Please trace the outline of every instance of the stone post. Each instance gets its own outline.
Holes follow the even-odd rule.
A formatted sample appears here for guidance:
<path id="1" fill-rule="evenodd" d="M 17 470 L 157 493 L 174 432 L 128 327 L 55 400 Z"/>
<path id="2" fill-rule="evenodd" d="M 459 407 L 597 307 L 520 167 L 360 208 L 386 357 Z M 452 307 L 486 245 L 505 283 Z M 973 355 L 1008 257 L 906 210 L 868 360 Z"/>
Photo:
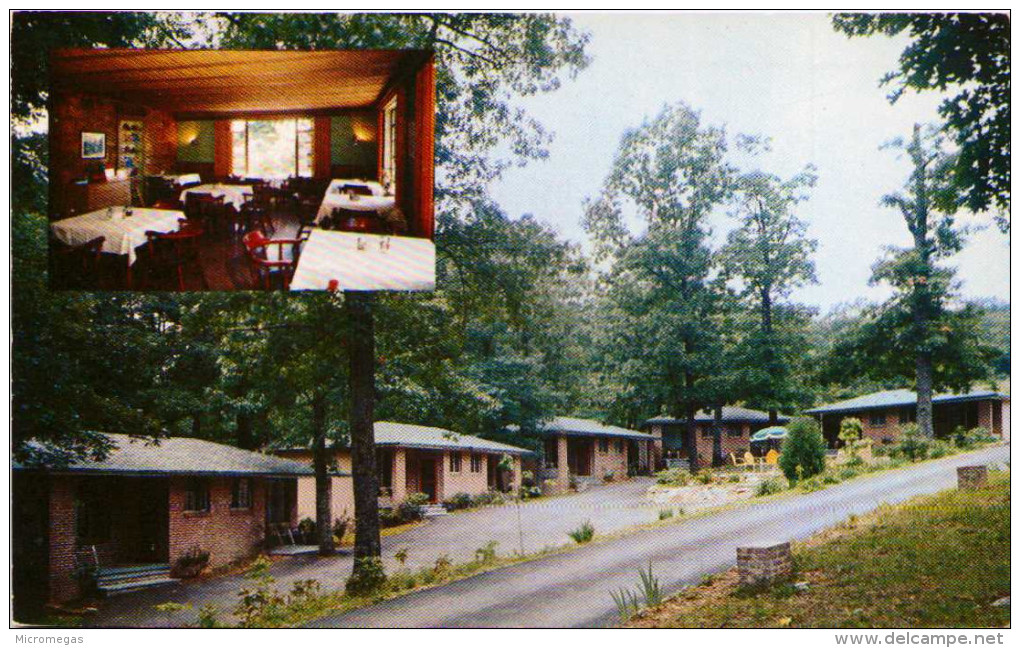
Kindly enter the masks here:
<path id="1" fill-rule="evenodd" d="M 569 472 L 568 449 L 568 444 L 566 435 L 557 435 L 557 488 L 558 492 L 565 492 L 569 489 L 570 483 Z"/>
<path id="2" fill-rule="evenodd" d="M 520 491 L 522 484 L 522 461 L 520 455 L 513 455 L 512 460 L 512 487 L 514 492 L 517 493 Z"/>
<path id="3" fill-rule="evenodd" d="M 741 586 L 753 586 L 771 583 L 781 579 L 787 578 L 792 575 L 792 555 L 789 541 L 781 543 L 761 546 L 739 547 L 736 550 L 739 582 Z"/>
<path id="4" fill-rule="evenodd" d="M 957 468 L 958 486 L 959 490 L 975 490 L 983 487 L 987 485 L 987 466 L 983 465 L 977 466 L 962 466 Z"/>
<path id="5" fill-rule="evenodd" d="M 392 458 L 391 488 L 392 494 L 392 500 L 395 506 L 404 501 L 407 495 L 406 488 L 406 450 L 403 448 L 396 448 L 393 453 Z"/>

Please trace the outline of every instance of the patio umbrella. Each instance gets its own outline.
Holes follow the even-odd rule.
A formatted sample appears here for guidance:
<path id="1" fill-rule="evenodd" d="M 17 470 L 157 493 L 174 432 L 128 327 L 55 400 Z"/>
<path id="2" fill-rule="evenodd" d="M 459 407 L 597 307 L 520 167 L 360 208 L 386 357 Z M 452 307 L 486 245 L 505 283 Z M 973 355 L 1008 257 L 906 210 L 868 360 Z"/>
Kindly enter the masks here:
<path id="1" fill-rule="evenodd" d="M 754 442 L 758 442 L 775 439 L 784 439 L 787 435 L 787 428 L 780 426 L 772 426 L 759 430 L 750 437 L 750 441 Z"/>

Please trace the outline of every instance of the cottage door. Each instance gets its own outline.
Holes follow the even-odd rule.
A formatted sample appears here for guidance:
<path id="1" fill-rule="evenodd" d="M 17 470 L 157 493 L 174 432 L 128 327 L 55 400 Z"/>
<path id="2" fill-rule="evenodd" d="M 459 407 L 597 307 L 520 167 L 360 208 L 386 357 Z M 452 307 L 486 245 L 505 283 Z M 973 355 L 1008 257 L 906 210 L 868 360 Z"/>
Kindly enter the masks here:
<path id="1" fill-rule="evenodd" d="M 420 461 L 419 485 L 421 492 L 429 495 L 429 501 L 433 503 L 437 502 L 436 475 L 436 470 L 437 464 L 435 458 L 426 458 L 422 457 Z"/>
<path id="2" fill-rule="evenodd" d="M 139 530 L 134 558 L 137 562 L 146 563 L 166 562 L 168 558 L 168 486 L 165 479 L 144 479 L 139 483 L 138 512 L 138 526 Z"/>

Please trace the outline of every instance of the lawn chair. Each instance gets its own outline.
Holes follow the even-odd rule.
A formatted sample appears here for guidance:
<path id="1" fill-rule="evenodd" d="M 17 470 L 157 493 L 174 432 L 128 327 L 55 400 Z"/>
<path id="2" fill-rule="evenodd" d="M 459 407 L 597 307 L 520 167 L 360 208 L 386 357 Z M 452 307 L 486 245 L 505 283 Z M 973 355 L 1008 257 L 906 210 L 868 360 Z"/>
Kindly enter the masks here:
<path id="1" fill-rule="evenodd" d="M 745 451 L 744 458 L 744 465 L 749 466 L 753 470 L 757 470 L 759 462 L 750 451 Z"/>
<path id="2" fill-rule="evenodd" d="M 778 466 L 778 462 L 780 454 L 773 448 L 769 450 L 764 459 L 764 463 L 769 466 Z"/>
<path id="3" fill-rule="evenodd" d="M 728 454 L 731 462 L 734 467 L 743 467 L 747 465 L 746 462 L 740 459 L 732 452 Z"/>

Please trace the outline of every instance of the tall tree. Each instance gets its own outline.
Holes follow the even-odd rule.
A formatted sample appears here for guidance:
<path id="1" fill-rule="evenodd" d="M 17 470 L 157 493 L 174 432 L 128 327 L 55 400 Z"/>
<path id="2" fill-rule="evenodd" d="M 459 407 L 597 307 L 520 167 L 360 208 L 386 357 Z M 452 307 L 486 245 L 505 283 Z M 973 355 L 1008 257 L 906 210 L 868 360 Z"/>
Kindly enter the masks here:
<path id="1" fill-rule="evenodd" d="M 713 274 L 714 258 L 708 243 L 708 216 L 729 197 L 734 170 L 724 161 L 726 138 L 719 128 L 701 127 L 699 114 L 684 104 L 666 107 L 658 116 L 624 135 L 600 196 L 587 204 L 584 225 L 595 243 L 596 252 L 611 267 L 602 280 L 618 321 L 616 362 L 618 370 L 647 376 L 639 381 L 649 389 L 644 398 L 688 421 L 683 445 L 688 448 L 692 470 L 698 470 L 699 458 L 695 449 L 695 412 L 718 401 L 711 378 L 720 358 L 720 339 L 716 312 L 723 285 Z M 625 213 L 637 213 L 647 228 L 639 235 L 631 234 L 624 221 Z"/>
<path id="2" fill-rule="evenodd" d="M 806 236 L 807 224 L 796 216 L 793 209 L 808 197 L 804 191 L 815 184 L 816 178 L 811 167 L 788 180 L 762 172 L 745 173 L 738 181 L 736 217 L 741 225 L 729 234 L 727 243 L 721 251 L 722 264 L 728 276 L 738 279 L 742 287 L 742 296 L 758 315 L 758 326 L 752 328 L 741 341 L 735 383 L 736 391 L 750 403 L 768 410 L 770 423 L 776 424 L 779 410 L 800 405 L 803 390 L 798 388 L 794 366 L 798 353 L 789 327 L 777 327 L 775 320 L 783 301 L 788 298 L 792 290 L 805 284 L 817 282 L 811 255 L 818 243 Z M 783 309 L 788 323 L 797 322 L 795 310 Z"/>
<path id="3" fill-rule="evenodd" d="M 878 13 L 874 14 L 838 14 L 833 17 L 834 28 L 850 36 L 866 36 L 878 33 L 891 36 L 907 33 L 912 41 L 900 55 L 899 68 L 882 78 L 882 84 L 898 83 L 888 98 L 894 103 L 907 89 L 918 91 L 955 89 L 955 95 L 944 100 L 939 109 L 946 133 L 955 141 L 959 151 L 953 163 L 945 168 L 953 190 L 940 196 L 941 207 L 950 212 L 961 206 L 975 212 L 996 208 L 996 220 L 1005 233 L 1009 228 L 1010 192 L 1010 16 L 1006 13 Z"/>
<path id="4" fill-rule="evenodd" d="M 987 376 L 988 359 L 984 348 L 976 338 L 977 322 L 972 309 L 950 309 L 948 304 L 954 292 L 953 270 L 939 263 L 963 248 L 963 236 L 952 215 L 938 209 L 935 199 L 947 181 L 946 168 L 953 160 L 944 153 L 941 134 L 917 125 L 910 140 L 893 142 L 893 146 L 904 150 L 912 166 L 911 175 L 902 192 L 887 194 L 882 203 L 899 211 L 913 239 L 913 246 L 904 249 L 890 248 L 887 257 L 874 264 L 872 283 L 888 282 L 896 292 L 895 296 L 865 322 L 851 344 L 874 354 L 867 362 L 889 368 L 905 369 L 901 361 L 886 358 L 890 352 L 902 355 L 913 363 L 913 375 L 917 393 L 917 422 L 924 436 L 933 437 L 932 396 L 936 383 L 968 388 L 970 381 Z"/>

